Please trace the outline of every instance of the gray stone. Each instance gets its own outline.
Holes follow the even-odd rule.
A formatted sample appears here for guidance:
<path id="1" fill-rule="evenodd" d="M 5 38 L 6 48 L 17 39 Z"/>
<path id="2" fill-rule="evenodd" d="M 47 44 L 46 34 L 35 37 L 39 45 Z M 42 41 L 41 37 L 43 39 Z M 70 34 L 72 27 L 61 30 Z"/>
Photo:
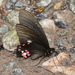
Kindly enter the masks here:
<path id="1" fill-rule="evenodd" d="M 55 25 L 60 28 L 65 29 L 69 28 L 68 27 L 68 26 L 64 21 L 57 19 L 55 19 Z"/>
<path id="2" fill-rule="evenodd" d="M 13 4 L 17 2 L 19 0 L 11 0 L 11 1 Z"/>
<path id="3" fill-rule="evenodd" d="M 26 7 L 25 10 L 29 12 L 31 12 L 31 9 L 28 7 Z"/>
<path id="4" fill-rule="evenodd" d="M 10 25 L 14 26 L 19 23 L 19 11 L 15 10 L 14 10 L 10 12 L 6 15 L 6 21 L 10 23 Z"/>
<path id="5" fill-rule="evenodd" d="M 63 52 L 67 51 L 66 47 L 60 47 L 60 50 Z"/>
<path id="6" fill-rule="evenodd" d="M 9 27 L 6 25 L 0 25 L 0 34 L 4 34 L 8 32 L 9 31 Z"/>
<path id="7" fill-rule="evenodd" d="M 41 0 L 39 1 L 35 4 L 39 7 L 44 7 L 48 6 L 51 2 L 53 0 Z"/>
<path id="8" fill-rule="evenodd" d="M 70 49 L 70 52 L 74 53 L 75 51 L 75 47 L 74 47 Z"/>
<path id="9" fill-rule="evenodd" d="M 1 18 L 3 20 L 5 20 L 5 15 L 2 15 Z"/>
<path id="10" fill-rule="evenodd" d="M 9 68 L 13 68 L 16 63 L 14 62 L 10 62 L 3 64 L 3 67 L 8 69 Z"/>
<path id="11" fill-rule="evenodd" d="M 70 9 L 71 9 L 74 14 L 75 12 L 75 0 L 70 0 Z"/>
<path id="12" fill-rule="evenodd" d="M 64 44 L 62 40 L 59 41 L 56 37 L 54 42 L 56 46 L 63 46 Z"/>
<path id="13" fill-rule="evenodd" d="M 71 42 L 75 45 L 75 38 L 72 38 Z"/>
<path id="14" fill-rule="evenodd" d="M 42 19 L 46 19 L 47 17 L 47 15 L 42 13 L 40 14 L 38 14 L 34 17 L 39 21 Z"/>
<path id="15" fill-rule="evenodd" d="M 11 74 L 12 75 L 23 75 L 24 72 L 22 72 L 24 71 L 18 68 L 14 70 L 13 70 Z"/>
<path id="16" fill-rule="evenodd" d="M 21 2 L 22 1 L 18 1 L 15 5 L 17 7 L 22 8 L 20 7 L 25 7 L 27 5 Z"/>
<path id="17" fill-rule="evenodd" d="M 5 5 L 6 9 L 9 10 L 11 9 L 11 4 L 9 0 L 7 0 L 6 4 Z"/>

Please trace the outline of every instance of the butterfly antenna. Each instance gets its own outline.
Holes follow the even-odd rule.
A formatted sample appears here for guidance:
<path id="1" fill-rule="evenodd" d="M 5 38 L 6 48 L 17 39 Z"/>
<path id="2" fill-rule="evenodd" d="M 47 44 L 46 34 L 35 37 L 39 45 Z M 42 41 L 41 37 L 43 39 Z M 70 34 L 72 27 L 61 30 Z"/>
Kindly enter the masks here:
<path id="1" fill-rule="evenodd" d="M 56 58 L 61 65 L 62 67 L 62 62 L 61 64 L 57 57 L 56 55 Z"/>
<path id="2" fill-rule="evenodd" d="M 47 71 L 50 72 L 51 72 L 51 71 L 47 69 L 42 67 L 43 66 L 37 66 L 37 68 L 42 68 Z M 52 71 L 52 73 L 53 73 L 53 72 Z M 54 72 L 54 74 L 55 74 L 55 73 Z"/>
<path id="3" fill-rule="evenodd" d="M 58 59 L 56 55 L 57 62 L 58 61 L 59 62 L 62 67 L 62 64 Z M 55 51 L 57 54 L 57 55 L 59 54 Z"/>
<path id="4" fill-rule="evenodd" d="M 53 59 L 53 60 L 56 67 L 58 70 L 58 66 L 57 68 L 56 64 L 54 60 L 54 56 Z"/>

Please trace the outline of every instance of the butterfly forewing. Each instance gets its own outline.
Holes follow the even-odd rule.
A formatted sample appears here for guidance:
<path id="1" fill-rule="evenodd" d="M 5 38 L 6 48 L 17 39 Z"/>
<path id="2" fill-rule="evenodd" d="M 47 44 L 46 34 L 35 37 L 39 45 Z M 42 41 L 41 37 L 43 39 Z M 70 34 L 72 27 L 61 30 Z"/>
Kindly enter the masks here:
<path id="1" fill-rule="evenodd" d="M 46 46 L 45 40 L 44 42 L 43 39 L 35 32 L 29 28 L 24 25 L 22 25 L 18 24 L 16 27 L 17 32 L 21 43 L 27 42 L 28 40 L 32 40 L 31 41 L 36 43 L 44 47 Z"/>
<path id="2" fill-rule="evenodd" d="M 20 24 L 24 25 L 35 32 L 37 34 L 41 37 L 42 41 L 44 41 L 45 46 L 46 48 L 49 47 L 48 41 L 44 32 L 42 28 L 38 22 L 31 14 L 31 13 L 28 12 L 24 10 L 20 10 L 19 14 L 19 18 Z M 17 24 L 17 26 L 18 26 L 18 25 Z"/>

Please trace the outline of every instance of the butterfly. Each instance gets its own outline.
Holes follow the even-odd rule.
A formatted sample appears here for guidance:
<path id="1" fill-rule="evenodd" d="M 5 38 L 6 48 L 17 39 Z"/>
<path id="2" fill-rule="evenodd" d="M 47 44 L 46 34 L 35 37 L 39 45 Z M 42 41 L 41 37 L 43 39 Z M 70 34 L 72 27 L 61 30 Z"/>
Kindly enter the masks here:
<path id="1" fill-rule="evenodd" d="M 20 10 L 19 13 L 19 21 L 20 23 L 16 25 L 16 30 L 19 37 L 20 45 L 17 46 L 16 53 L 17 57 L 21 57 L 28 58 L 29 57 L 34 60 L 42 56 L 47 56 L 52 54 L 56 51 L 55 50 L 54 48 L 50 48 L 49 45 L 48 41 L 43 29 L 39 23 L 33 16 L 31 13 L 25 10 Z"/>

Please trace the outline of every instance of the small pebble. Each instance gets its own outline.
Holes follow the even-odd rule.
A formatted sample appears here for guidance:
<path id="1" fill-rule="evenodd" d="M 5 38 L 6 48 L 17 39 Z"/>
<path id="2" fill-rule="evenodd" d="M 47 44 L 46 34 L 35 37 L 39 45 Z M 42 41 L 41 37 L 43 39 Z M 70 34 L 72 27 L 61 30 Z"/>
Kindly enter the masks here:
<path id="1" fill-rule="evenodd" d="M 11 0 L 11 1 L 14 5 L 18 0 Z"/>
<path id="2" fill-rule="evenodd" d="M 18 1 L 15 5 L 15 7 L 20 7 L 18 8 L 24 7 L 27 5 L 25 4 L 20 1 Z"/>
<path id="3" fill-rule="evenodd" d="M 51 2 L 53 0 L 38 0 L 36 4 L 38 7 L 44 7 L 48 6 Z"/>
<path id="4" fill-rule="evenodd" d="M 55 20 L 55 25 L 60 28 L 65 29 L 69 28 L 68 27 L 68 25 L 64 22 L 60 20 L 56 19 Z"/>
<path id="5" fill-rule="evenodd" d="M 39 21 L 42 19 L 46 19 L 47 17 L 47 15 L 42 13 L 43 14 L 38 14 L 34 17 Z"/>
<path id="6" fill-rule="evenodd" d="M 66 48 L 67 47 L 60 47 L 60 49 L 62 52 L 67 51 Z"/>
<path id="7" fill-rule="evenodd" d="M 9 63 L 5 63 L 4 62 L 3 67 L 8 69 L 9 68 L 13 68 L 15 66 L 15 62 L 7 62 Z"/>
<path id="8" fill-rule="evenodd" d="M 65 38 L 68 43 L 69 45 L 70 43 L 68 39 L 68 37 L 65 37 Z"/>
<path id="9" fill-rule="evenodd" d="M 28 7 L 26 7 L 25 10 L 29 12 L 31 12 L 31 9 Z"/>
<path id="10" fill-rule="evenodd" d="M 2 15 L 1 18 L 4 22 L 5 19 L 5 15 Z"/>
<path id="11" fill-rule="evenodd" d="M 62 1 L 59 2 L 54 5 L 54 10 L 56 11 L 61 10 L 61 5 L 62 7 L 63 3 Z"/>
<path id="12" fill-rule="evenodd" d="M 64 44 L 62 40 L 59 41 L 56 37 L 54 42 L 56 46 L 63 46 Z"/>
<path id="13" fill-rule="evenodd" d="M 9 0 L 7 0 L 6 5 L 5 3 L 6 10 L 10 10 L 11 8 L 11 4 Z"/>
<path id="14" fill-rule="evenodd" d="M 9 29 L 8 25 L 0 25 L 0 34 L 4 34 L 8 32 L 9 30 Z"/>
<path id="15" fill-rule="evenodd" d="M 14 69 L 11 74 L 12 75 L 23 75 L 24 71 L 22 69 L 16 68 L 18 69 Z"/>
<path id="16" fill-rule="evenodd" d="M 74 47 L 70 49 L 70 52 L 74 53 L 75 51 L 75 47 Z"/>
<path id="17" fill-rule="evenodd" d="M 42 16 L 39 14 L 34 17 L 39 21 L 42 19 Z"/>

